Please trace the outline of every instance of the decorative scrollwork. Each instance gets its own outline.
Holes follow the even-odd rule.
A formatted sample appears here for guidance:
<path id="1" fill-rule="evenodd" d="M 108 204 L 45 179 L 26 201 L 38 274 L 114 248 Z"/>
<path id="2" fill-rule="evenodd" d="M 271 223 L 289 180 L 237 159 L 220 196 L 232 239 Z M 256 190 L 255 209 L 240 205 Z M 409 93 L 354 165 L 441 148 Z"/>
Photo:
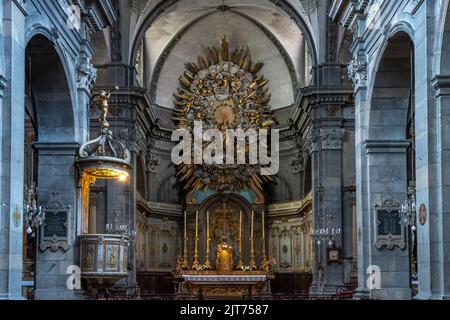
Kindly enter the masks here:
<path id="1" fill-rule="evenodd" d="M 366 87 L 367 85 L 368 78 L 367 71 L 367 62 L 363 56 L 358 56 L 353 59 L 349 64 L 347 68 L 349 77 L 352 81 L 355 89 L 362 87 Z"/>

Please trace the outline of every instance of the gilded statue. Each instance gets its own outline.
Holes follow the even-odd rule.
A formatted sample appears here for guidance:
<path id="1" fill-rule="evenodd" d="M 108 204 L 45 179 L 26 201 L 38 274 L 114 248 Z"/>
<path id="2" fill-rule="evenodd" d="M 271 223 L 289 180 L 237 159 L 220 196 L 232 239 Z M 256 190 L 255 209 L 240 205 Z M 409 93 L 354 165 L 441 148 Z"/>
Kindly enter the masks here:
<path id="1" fill-rule="evenodd" d="M 216 268 L 218 272 L 229 272 L 233 271 L 233 247 L 227 243 L 228 239 L 226 235 L 222 236 L 222 243 L 218 245 L 217 251 L 216 262 Z"/>
<path id="2" fill-rule="evenodd" d="M 90 268 L 92 267 L 93 253 L 93 249 L 90 245 L 87 250 L 87 253 L 85 258 L 84 267 L 86 268 Z"/>
<path id="3" fill-rule="evenodd" d="M 94 98 L 94 103 L 100 108 L 101 112 L 101 114 L 99 118 L 102 128 L 108 128 L 109 124 L 107 120 L 107 117 L 109 109 L 108 101 L 111 95 L 110 91 L 101 90 L 100 94 Z"/>
<path id="4" fill-rule="evenodd" d="M 113 249 L 111 249 L 109 259 L 109 265 L 111 268 L 115 267 L 116 262 L 115 261 L 115 252 L 117 252 Z"/>

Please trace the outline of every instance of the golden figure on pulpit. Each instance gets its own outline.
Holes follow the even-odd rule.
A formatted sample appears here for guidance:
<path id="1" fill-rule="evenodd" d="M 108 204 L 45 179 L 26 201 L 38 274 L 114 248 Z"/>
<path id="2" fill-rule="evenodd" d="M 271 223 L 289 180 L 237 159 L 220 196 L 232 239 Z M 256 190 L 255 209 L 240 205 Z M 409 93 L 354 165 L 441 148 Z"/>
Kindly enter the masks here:
<path id="1" fill-rule="evenodd" d="M 227 243 L 227 236 L 223 235 L 225 236 L 222 236 L 222 243 L 218 245 L 217 250 L 216 264 L 216 268 L 218 272 L 229 272 L 233 271 L 233 247 Z"/>

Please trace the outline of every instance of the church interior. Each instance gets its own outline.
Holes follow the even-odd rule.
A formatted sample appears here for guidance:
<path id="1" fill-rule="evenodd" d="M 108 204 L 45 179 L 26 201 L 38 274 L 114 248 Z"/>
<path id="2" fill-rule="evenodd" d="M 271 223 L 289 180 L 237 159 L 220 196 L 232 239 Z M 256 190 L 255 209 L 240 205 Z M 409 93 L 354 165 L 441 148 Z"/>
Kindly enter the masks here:
<path id="1" fill-rule="evenodd" d="M 450 102 L 450 1 L 377 0 L 1 0 L 0 9 L 0 300 L 93 300 L 97 299 L 138 300 L 412 300 L 441 300 L 450 298 L 450 240 L 448 236 L 450 189 L 450 114 L 445 106 Z"/>

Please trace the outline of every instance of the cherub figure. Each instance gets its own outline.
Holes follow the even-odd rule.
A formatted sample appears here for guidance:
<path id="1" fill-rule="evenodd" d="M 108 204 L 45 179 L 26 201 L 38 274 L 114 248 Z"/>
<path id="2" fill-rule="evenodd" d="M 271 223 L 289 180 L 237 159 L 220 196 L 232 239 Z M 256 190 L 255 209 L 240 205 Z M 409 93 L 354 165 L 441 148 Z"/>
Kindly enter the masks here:
<path id="1" fill-rule="evenodd" d="M 261 266 L 261 270 L 265 272 L 269 272 L 270 270 L 270 263 L 268 259 L 264 259 L 262 262 Z"/>
<path id="2" fill-rule="evenodd" d="M 100 94 L 94 98 L 94 103 L 100 108 L 101 112 L 101 114 L 99 120 L 102 126 L 102 128 L 107 128 L 109 127 L 109 123 L 107 121 L 108 109 L 109 111 L 108 100 L 111 95 L 110 91 L 101 90 Z"/>
<path id="3" fill-rule="evenodd" d="M 178 255 L 177 258 L 177 263 L 176 270 L 179 271 L 183 270 L 184 268 L 184 258 L 180 255 Z"/>

